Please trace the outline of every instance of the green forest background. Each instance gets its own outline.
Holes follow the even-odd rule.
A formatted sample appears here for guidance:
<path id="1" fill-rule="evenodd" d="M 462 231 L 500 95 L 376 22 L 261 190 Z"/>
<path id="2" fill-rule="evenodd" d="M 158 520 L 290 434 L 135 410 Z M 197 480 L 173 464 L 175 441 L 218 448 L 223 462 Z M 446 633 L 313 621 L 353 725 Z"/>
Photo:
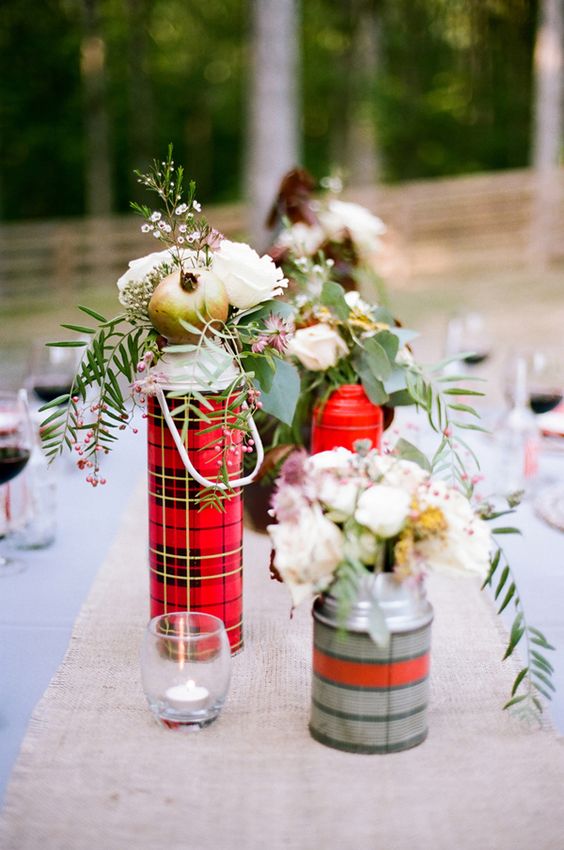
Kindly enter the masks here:
<path id="1" fill-rule="evenodd" d="M 242 195 L 249 60 L 249 9 L 246 0 L 85 0 L 4 0 L 0 5 L 0 217 L 2 221 L 83 215 L 86 211 L 85 172 L 87 107 L 83 85 L 84 63 L 83 40 L 96 12 L 95 26 L 104 50 L 109 138 L 108 163 L 111 175 L 113 211 L 125 211 L 136 189 L 132 172 L 174 142 L 176 154 L 198 182 L 198 196 L 207 203 L 235 200 Z M 538 3 L 514 0 L 303 0 L 301 6 L 301 82 L 302 162 L 319 178 L 336 166 L 347 168 L 344 135 L 353 98 L 359 96 L 375 129 L 382 179 L 387 182 L 526 166 L 531 158 L 532 58 Z M 379 37 L 377 73 L 363 79 L 355 65 L 357 17 L 367 1 L 378 18 Z"/>

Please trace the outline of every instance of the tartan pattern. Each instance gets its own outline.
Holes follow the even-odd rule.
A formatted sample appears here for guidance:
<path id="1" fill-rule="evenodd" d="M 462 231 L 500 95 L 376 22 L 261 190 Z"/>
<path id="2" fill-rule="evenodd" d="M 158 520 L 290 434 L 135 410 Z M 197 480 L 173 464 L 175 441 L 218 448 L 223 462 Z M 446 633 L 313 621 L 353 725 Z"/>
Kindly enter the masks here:
<path id="1" fill-rule="evenodd" d="M 188 610 L 205 612 L 217 616 L 224 622 L 233 653 L 243 647 L 242 624 L 242 495 L 240 487 L 230 498 L 219 493 L 225 511 L 210 506 L 199 510 L 198 498 L 204 489 L 188 474 L 177 450 L 156 398 L 148 398 L 148 486 L 149 508 L 149 550 L 151 617 L 174 611 Z M 221 426 L 208 433 L 202 433 L 210 425 L 193 416 L 189 421 L 185 444 L 191 460 L 198 472 L 213 481 L 217 476 L 218 442 L 226 439 L 236 447 L 236 451 L 229 454 L 233 464 L 229 471 L 230 478 L 241 476 L 242 458 L 242 434 L 233 430 L 230 437 L 224 439 Z M 189 412 L 174 418 L 180 434 Z M 207 396 L 214 409 L 221 409 L 223 404 L 212 396 Z M 180 405 L 184 399 L 176 398 L 168 401 L 171 409 Z"/>
<path id="2" fill-rule="evenodd" d="M 309 729 L 313 738 L 331 747 L 352 752 L 383 753 L 407 749 L 421 743 L 427 735 L 428 678 L 431 628 L 430 624 L 412 631 L 393 634 L 387 649 L 378 648 L 367 633 L 343 632 L 314 618 L 314 648 L 311 716 Z"/>

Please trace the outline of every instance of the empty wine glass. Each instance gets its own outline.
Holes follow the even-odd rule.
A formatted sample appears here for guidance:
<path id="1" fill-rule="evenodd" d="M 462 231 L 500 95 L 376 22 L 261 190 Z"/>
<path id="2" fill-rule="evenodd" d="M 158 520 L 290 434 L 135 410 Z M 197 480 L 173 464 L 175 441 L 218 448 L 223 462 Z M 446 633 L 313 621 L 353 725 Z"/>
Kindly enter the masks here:
<path id="1" fill-rule="evenodd" d="M 455 315 L 448 321 L 445 346 L 445 356 L 450 357 L 460 356 L 459 361 L 467 366 L 472 367 L 484 363 L 489 357 L 491 353 L 491 337 L 484 316 L 477 312 L 468 312 Z"/>
<path id="2" fill-rule="evenodd" d="M 33 434 L 27 400 L 26 390 L 14 391 L 0 391 L 0 499 L 4 516 L 6 530 L 4 536 L 9 535 L 10 515 L 10 499 L 9 482 L 21 473 L 30 459 L 33 445 Z M 25 564 L 20 560 L 7 557 L 0 555 L 0 576 L 5 576 L 20 572 L 25 568 Z"/>

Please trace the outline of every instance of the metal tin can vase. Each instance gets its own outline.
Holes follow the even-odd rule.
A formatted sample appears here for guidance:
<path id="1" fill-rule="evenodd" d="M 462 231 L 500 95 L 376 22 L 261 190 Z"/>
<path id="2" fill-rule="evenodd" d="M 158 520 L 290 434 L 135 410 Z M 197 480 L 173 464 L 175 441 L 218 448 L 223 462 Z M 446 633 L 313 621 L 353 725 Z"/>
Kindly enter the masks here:
<path id="1" fill-rule="evenodd" d="M 389 753 L 411 748 L 423 742 L 427 735 L 427 715 L 429 680 L 431 627 L 433 613 L 422 586 L 409 586 L 406 582 L 399 584 L 390 573 L 382 573 L 375 577 L 370 591 L 361 596 L 352 609 L 345 625 L 339 624 L 337 601 L 330 595 L 319 597 L 313 606 L 314 636 L 311 715 L 309 727 L 312 737 L 321 743 L 340 750 L 362 753 Z M 378 648 L 368 633 L 371 606 L 370 593 L 375 594 L 390 632 L 390 640 L 387 648 Z"/>
<path id="2" fill-rule="evenodd" d="M 190 389 L 196 389 L 214 411 L 225 407 L 219 392 L 237 376 L 230 367 L 226 369 L 226 374 L 210 389 L 194 362 L 174 361 L 170 354 L 158 378 L 160 383 L 155 395 L 148 397 L 148 469 L 150 604 L 151 617 L 177 611 L 204 612 L 218 617 L 224 622 L 233 654 L 243 648 L 243 507 L 241 486 L 249 480 L 242 477 L 242 433 L 235 428 L 224 428 L 229 422 L 222 417 L 216 428 L 210 429 L 210 423 L 187 410 L 171 419 L 170 410 L 186 403 Z M 206 486 L 217 480 L 218 461 L 228 448 L 229 474 L 234 490 L 217 490 L 214 503 L 202 507 L 201 498 Z M 191 397 L 191 402 L 205 414 L 210 412 L 210 407 L 205 408 Z M 262 461 L 262 449 L 257 447 L 257 465 Z M 187 395 L 179 395 L 179 390 L 185 390 Z"/>
<path id="3" fill-rule="evenodd" d="M 381 408 L 370 401 L 361 384 L 342 386 L 333 392 L 324 404 L 320 404 L 314 409 L 312 425 L 311 446 L 312 453 L 316 453 L 342 447 L 352 450 L 357 440 L 370 440 L 373 448 L 380 448 L 383 426 L 383 413 Z"/>

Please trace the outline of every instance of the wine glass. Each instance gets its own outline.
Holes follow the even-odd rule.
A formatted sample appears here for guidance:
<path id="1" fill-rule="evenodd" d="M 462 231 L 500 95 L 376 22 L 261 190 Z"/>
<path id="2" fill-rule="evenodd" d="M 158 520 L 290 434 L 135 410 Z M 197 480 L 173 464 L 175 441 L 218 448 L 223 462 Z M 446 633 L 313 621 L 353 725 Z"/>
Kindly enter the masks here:
<path id="1" fill-rule="evenodd" d="M 491 339 L 486 320 L 483 315 L 477 312 L 458 313 L 450 319 L 447 326 L 445 353 L 446 357 L 454 357 L 461 354 L 459 361 L 469 367 L 473 367 L 483 363 L 488 359 L 491 353 Z"/>
<path id="2" fill-rule="evenodd" d="M 26 385 L 42 403 L 47 403 L 62 395 L 70 392 L 78 363 L 77 349 L 70 347 L 59 347 L 47 346 L 44 341 L 34 342 L 30 355 Z"/>
<path id="3" fill-rule="evenodd" d="M 564 392 L 564 377 L 562 370 L 561 359 L 541 350 L 534 350 L 528 355 L 528 383 L 529 405 L 535 414 L 543 414 L 552 410 L 559 405 L 563 398 Z"/>
<path id="4" fill-rule="evenodd" d="M 0 493 L 6 527 L 5 538 L 9 532 L 9 508 L 10 502 L 9 483 L 22 472 L 30 458 L 33 446 L 33 433 L 27 400 L 27 394 L 25 390 L 15 391 L 0 391 Z M 20 572 L 25 568 L 25 564 L 18 559 L 14 559 L 0 555 L 0 576 L 7 576 Z"/>
<path id="5" fill-rule="evenodd" d="M 505 368 L 505 393 L 508 404 L 512 406 L 515 404 L 515 377 L 517 366 L 520 361 L 523 365 L 525 380 L 525 394 L 524 403 L 528 405 L 534 414 L 541 415 L 547 413 L 557 407 L 564 397 L 564 371 L 560 358 L 540 349 L 535 349 L 527 351 L 514 352 L 508 357 Z"/>

